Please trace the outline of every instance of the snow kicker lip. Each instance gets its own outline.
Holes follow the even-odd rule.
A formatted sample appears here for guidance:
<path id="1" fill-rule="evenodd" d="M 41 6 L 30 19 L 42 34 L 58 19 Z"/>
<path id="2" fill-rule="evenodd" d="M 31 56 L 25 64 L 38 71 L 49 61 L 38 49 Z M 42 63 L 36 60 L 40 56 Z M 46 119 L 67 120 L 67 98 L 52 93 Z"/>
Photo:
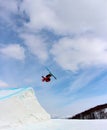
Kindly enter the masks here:
<path id="1" fill-rule="evenodd" d="M 25 91 L 29 89 L 31 89 L 31 87 L 24 87 L 20 88 L 6 88 L 2 89 L 4 88 L 0 89 L 1 93 L 0 91 L 1 94 L 0 95 L 0 100 L 2 100 L 7 99 L 20 93 L 21 92 Z M 7 90 L 8 92 L 6 92 Z M 9 92 L 9 91 L 10 91 L 11 92 Z"/>

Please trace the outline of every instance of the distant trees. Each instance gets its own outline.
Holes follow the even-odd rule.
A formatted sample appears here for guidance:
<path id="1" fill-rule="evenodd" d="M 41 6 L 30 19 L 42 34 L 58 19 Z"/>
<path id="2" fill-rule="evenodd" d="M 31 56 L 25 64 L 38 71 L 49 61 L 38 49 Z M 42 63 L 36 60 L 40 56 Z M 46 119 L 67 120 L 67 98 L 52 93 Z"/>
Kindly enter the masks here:
<path id="1" fill-rule="evenodd" d="M 104 105 L 99 105 L 95 107 L 85 111 L 81 113 L 77 114 L 72 117 L 67 118 L 70 119 L 107 119 L 107 104 L 102 104 Z"/>

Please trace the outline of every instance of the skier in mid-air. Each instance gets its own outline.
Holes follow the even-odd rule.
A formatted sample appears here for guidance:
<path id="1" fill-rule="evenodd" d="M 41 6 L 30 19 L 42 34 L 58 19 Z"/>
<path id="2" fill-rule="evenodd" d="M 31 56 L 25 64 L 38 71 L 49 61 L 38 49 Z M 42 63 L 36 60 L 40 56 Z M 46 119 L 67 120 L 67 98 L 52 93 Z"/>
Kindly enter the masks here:
<path id="1" fill-rule="evenodd" d="M 53 75 L 49 74 L 48 75 L 44 76 L 46 77 L 42 76 L 42 81 L 45 82 L 43 81 L 47 82 L 50 82 L 51 80 L 51 76 Z"/>
<path id="2" fill-rule="evenodd" d="M 45 75 L 47 76 L 42 76 L 42 82 L 50 82 L 51 80 L 52 75 L 55 79 L 57 79 L 51 72 L 48 68 L 46 68 L 49 73 L 50 74 Z"/>

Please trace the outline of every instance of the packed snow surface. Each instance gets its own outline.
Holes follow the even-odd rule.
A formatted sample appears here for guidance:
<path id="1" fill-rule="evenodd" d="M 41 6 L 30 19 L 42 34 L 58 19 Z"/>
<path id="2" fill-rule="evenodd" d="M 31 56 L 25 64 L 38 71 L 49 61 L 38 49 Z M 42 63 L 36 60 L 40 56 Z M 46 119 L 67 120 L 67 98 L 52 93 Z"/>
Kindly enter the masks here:
<path id="1" fill-rule="evenodd" d="M 5 126 L 16 126 L 21 124 L 32 123 L 36 123 L 36 122 L 50 119 L 50 116 L 43 108 L 39 103 L 32 88 L 22 88 L 18 89 L 14 89 L 0 90 L 0 123 L 0 127 L 2 127 L 2 123 Z M 0 129 L 1 130 L 1 128 Z"/>
<path id="2" fill-rule="evenodd" d="M 107 130 L 107 120 L 69 120 L 65 119 L 67 120 L 63 119 L 51 119 L 51 120 L 40 122 L 33 124 L 29 124 L 20 126 L 14 127 L 9 128 L 9 126 L 2 126 L 1 125 L 0 130 Z"/>

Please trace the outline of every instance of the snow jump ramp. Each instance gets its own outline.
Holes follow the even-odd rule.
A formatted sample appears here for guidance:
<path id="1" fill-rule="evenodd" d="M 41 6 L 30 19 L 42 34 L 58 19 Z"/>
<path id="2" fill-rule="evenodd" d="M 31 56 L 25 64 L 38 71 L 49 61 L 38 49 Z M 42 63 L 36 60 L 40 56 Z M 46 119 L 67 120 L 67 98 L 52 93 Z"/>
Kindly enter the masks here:
<path id="1" fill-rule="evenodd" d="M 50 119 L 50 115 L 45 111 L 39 103 L 35 95 L 33 88 L 13 88 L 15 89 L 10 89 L 0 90 L 0 124 L 8 125 L 12 124 L 11 125 L 19 124 L 34 123 L 40 121 L 42 121 Z"/>

